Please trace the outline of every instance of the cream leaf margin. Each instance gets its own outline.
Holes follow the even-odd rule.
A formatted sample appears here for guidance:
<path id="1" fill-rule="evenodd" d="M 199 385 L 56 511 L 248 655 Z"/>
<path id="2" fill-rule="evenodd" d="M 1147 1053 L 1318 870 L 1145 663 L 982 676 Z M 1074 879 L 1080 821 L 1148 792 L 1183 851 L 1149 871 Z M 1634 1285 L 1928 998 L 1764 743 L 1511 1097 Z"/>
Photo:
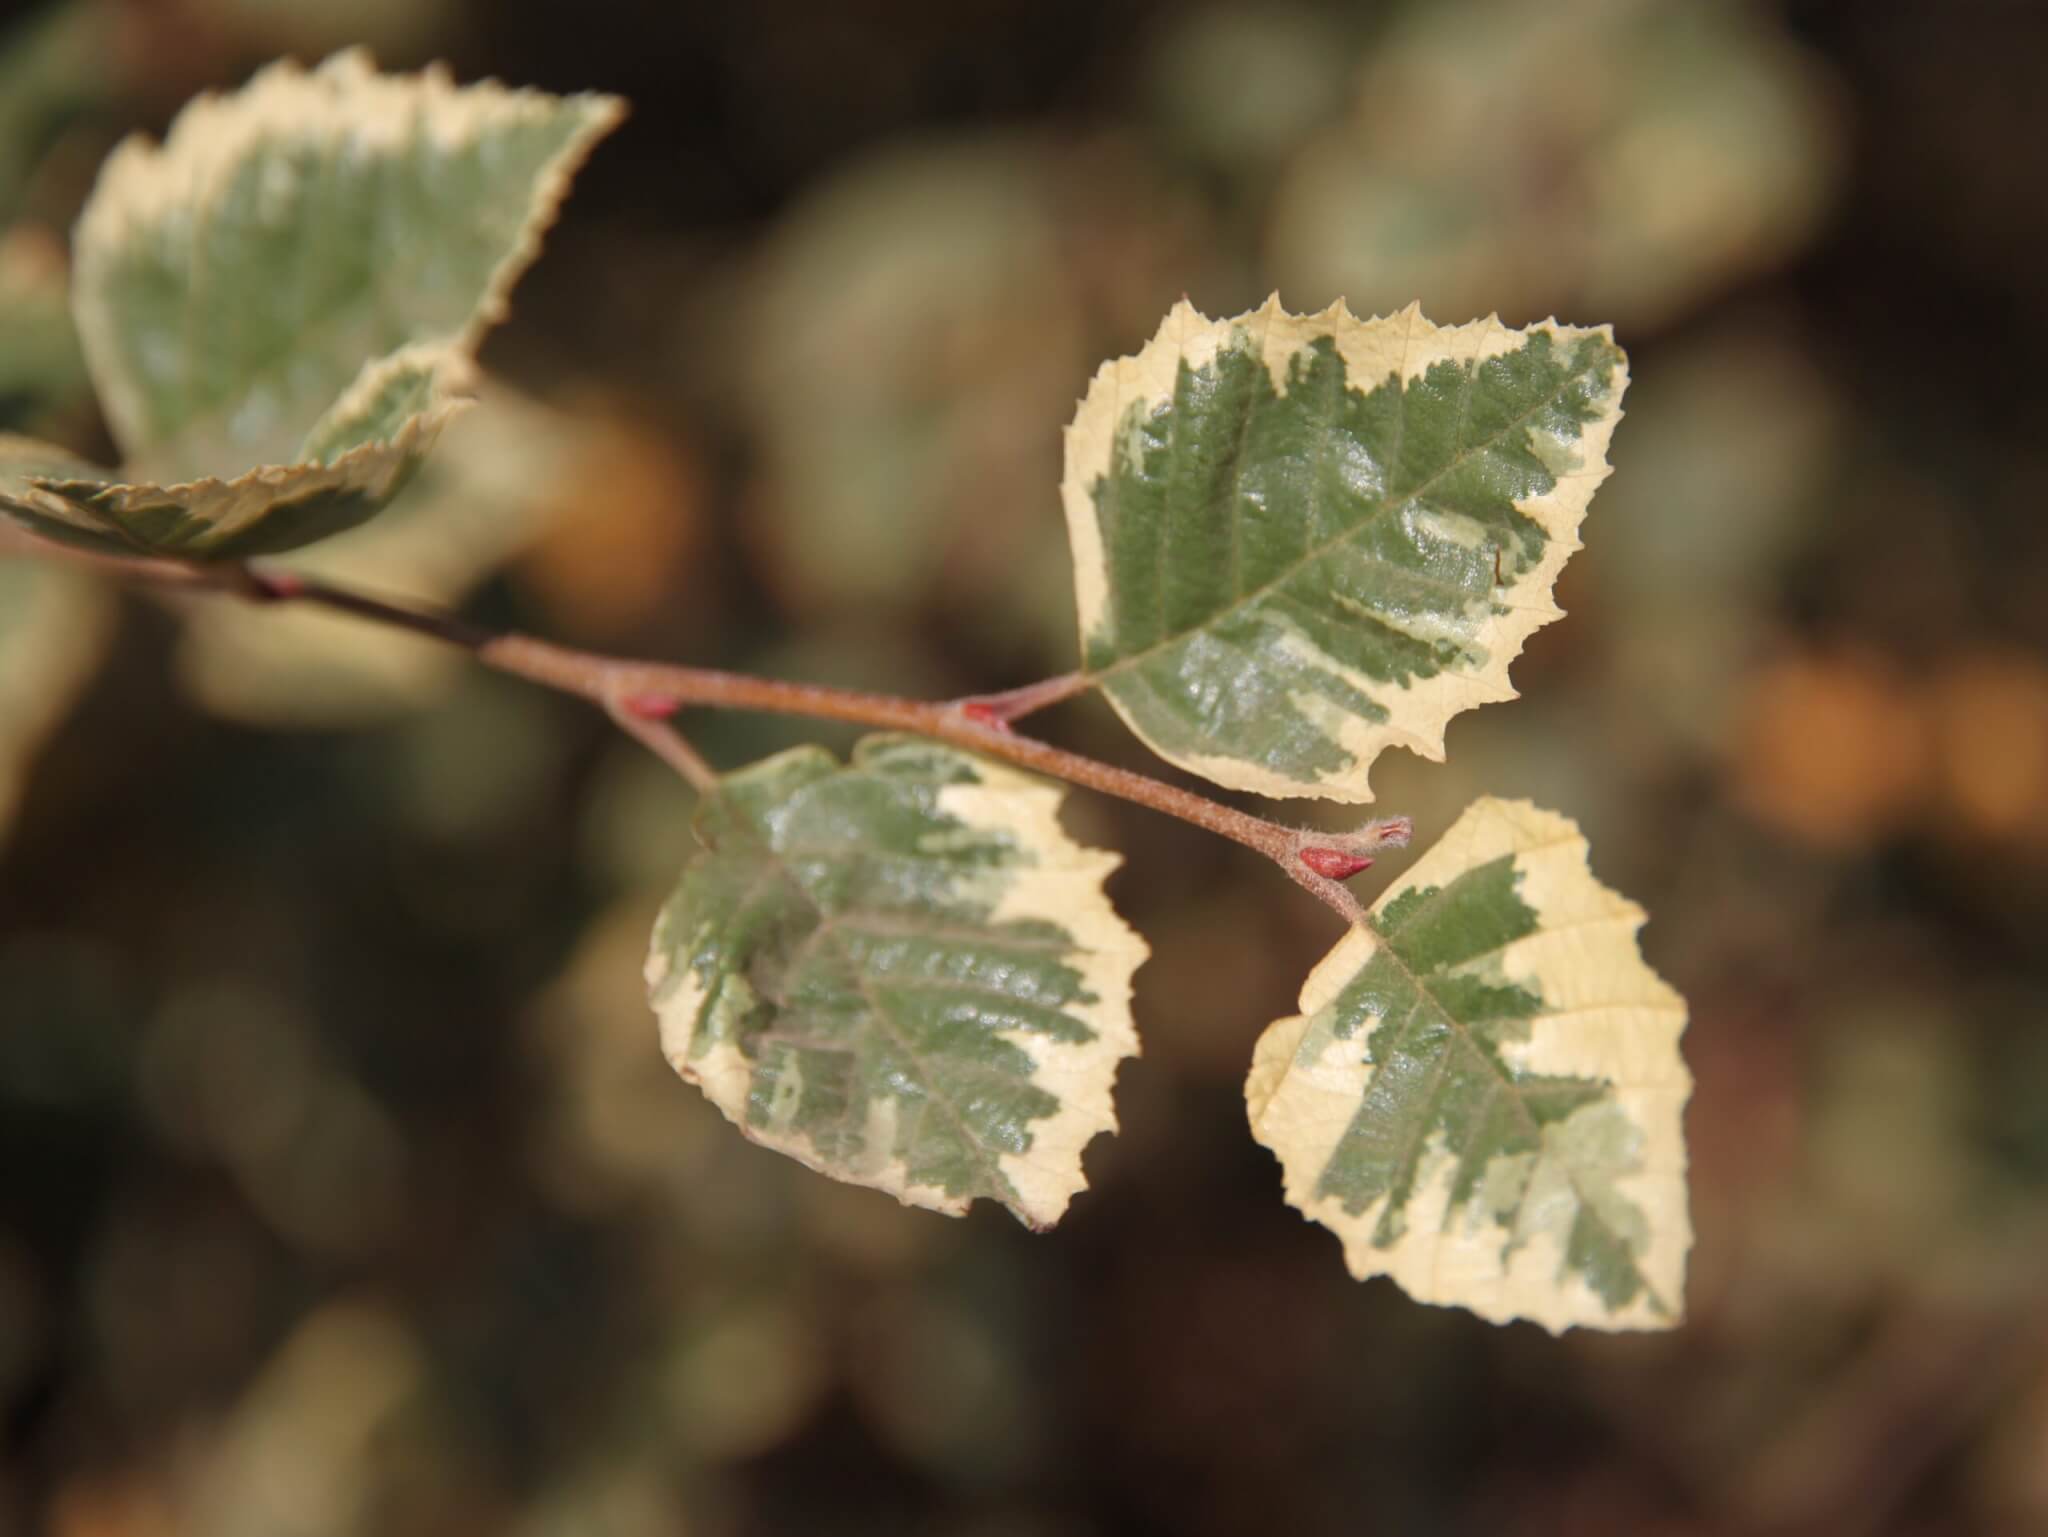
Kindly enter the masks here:
<path id="1" fill-rule="evenodd" d="M 1027 775 L 975 758 L 976 783 L 947 785 L 938 793 L 939 810 L 978 833 L 993 835 L 1032 855 L 1030 865 L 1004 867 L 987 875 L 991 925 L 1039 919 L 1064 929 L 1074 943 L 1064 960 L 1078 971 L 1094 1001 L 1067 1006 L 1093 1033 L 1086 1042 L 1061 1042 L 1019 1031 L 1001 1036 L 1034 1059 L 1033 1083 L 1060 1101 L 1057 1113 L 1032 1123 L 1032 1144 L 1022 1152 L 998 1154 L 997 1165 L 1017 1193 L 1016 1211 L 1030 1227 L 1052 1227 L 1087 1183 L 1081 1156 L 1090 1140 L 1117 1127 L 1112 1091 L 1119 1064 L 1141 1051 L 1131 1011 L 1132 976 L 1149 955 L 1147 943 L 1114 912 L 1103 883 L 1123 862 L 1120 854 L 1075 843 L 1058 823 L 1063 792 Z M 754 1066 L 726 1035 L 693 1060 L 691 1053 L 708 993 L 701 978 L 687 970 L 672 979 L 671 958 L 657 931 L 644 971 L 659 1023 L 663 1054 L 684 1081 L 695 1083 L 744 1135 L 820 1173 L 885 1191 L 907 1204 L 961 1217 L 973 1200 L 912 1179 L 903 1159 L 883 1156 L 853 1168 L 819 1159 L 807 1139 L 783 1127 L 748 1124 Z M 873 1100 L 866 1137 L 870 1149 L 888 1149 L 894 1141 L 894 1100 Z M 717 1007 L 745 1012 L 752 997 L 731 978 Z"/>
<path id="2" fill-rule="evenodd" d="M 1592 1078 L 1612 1084 L 1612 1101 L 1640 1133 L 1633 1168 L 1613 1184 L 1647 1219 L 1648 1242 L 1635 1261 L 1665 1312 L 1643 1294 L 1616 1313 L 1564 1261 L 1563 1238 L 1576 1207 L 1526 1214 L 1509 1255 L 1505 1229 L 1471 1209 L 1453 1213 L 1449 1204 L 1455 1160 L 1435 1141 L 1406 1208 L 1407 1222 L 1398 1240 L 1383 1248 L 1373 1241 L 1386 1199 L 1355 1215 L 1316 1188 L 1375 1075 L 1366 1059 L 1367 1031 L 1334 1040 L 1314 1026 L 1382 943 L 1370 926 L 1353 928 L 1310 974 L 1299 997 L 1299 1013 L 1271 1024 L 1257 1044 L 1245 1094 L 1253 1135 L 1280 1158 L 1288 1202 L 1340 1236 L 1349 1270 L 1360 1279 L 1386 1274 L 1417 1300 L 1464 1307 L 1494 1322 L 1529 1319 L 1548 1328 L 1663 1329 L 1680 1322 L 1686 1259 L 1691 1243 L 1682 1119 L 1693 1081 L 1677 1045 L 1688 1015 L 1683 999 L 1644 962 L 1635 940 L 1645 911 L 1591 876 L 1586 841 L 1573 822 L 1527 801 L 1476 800 L 1438 843 L 1372 906 L 1370 921 L 1410 888 L 1443 886 L 1477 866 L 1512 854 L 1521 898 L 1536 914 L 1537 928 L 1495 956 L 1505 975 L 1544 999 L 1525 1040 L 1502 1049 L 1510 1065 L 1523 1072 Z"/>
<path id="3" fill-rule="evenodd" d="M 1074 561 L 1081 647 L 1108 616 L 1110 582 L 1092 488 L 1112 467 L 1120 424 L 1135 403 L 1153 411 L 1171 402 L 1179 365 L 1201 368 L 1241 331 L 1254 335 L 1276 390 L 1284 396 L 1290 359 L 1319 338 L 1331 338 L 1353 387 L 1367 388 L 1392 376 L 1410 384 L 1439 362 L 1477 363 L 1516 349 L 1534 332 L 1546 331 L 1566 345 L 1591 334 L 1612 340 L 1611 328 L 1563 326 L 1553 319 L 1517 331 L 1493 316 L 1460 326 L 1437 326 L 1412 305 L 1390 316 L 1359 320 L 1340 299 L 1319 313 L 1303 316 L 1285 311 L 1276 292 L 1259 309 L 1212 321 L 1183 299 L 1171 309 L 1153 338 L 1138 353 L 1102 364 L 1065 433 L 1065 473 L 1060 487 Z M 1628 381 L 1626 359 L 1618 352 L 1606 408 L 1574 437 L 1535 441 L 1534 447 L 1555 476 L 1552 490 L 1514 504 L 1547 535 L 1543 556 L 1512 583 L 1493 592 L 1493 609 L 1475 638 L 1489 659 L 1475 672 L 1446 671 L 1399 686 L 1370 678 L 1318 652 L 1316 662 L 1388 709 L 1386 722 L 1347 715 L 1324 723 L 1327 733 L 1352 759 L 1347 768 L 1314 780 L 1295 779 L 1242 758 L 1169 750 L 1146 733 L 1110 690 L 1101 690 L 1129 728 L 1165 759 L 1223 786 L 1279 798 L 1311 796 L 1359 805 L 1374 800 L 1368 772 L 1380 752 L 1397 745 L 1436 763 L 1445 758 L 1444 730 L 1452 716 L 1480 705 L 1518 697 L 1507 672 L 1531 633 L 1563 616 L 1552 591 L 1564 563 L 1582 546 L 1577 534 L 1594 493 L 1612 470 L 1606 457 Z"/>
<path id="4" fill-rule="evenodd" d="M 361 495 L 382 503 L 392 497 L 419 461 L 432 450 L 444 427 L 472 403 L 467 396 L 445 398 L 406 419 L 391 438 L 360 444 L 329 462 L 259 466 L 231 478 L 209 477 L 165 485 L 92 479 L 62 480 L 39 476 L 27 479 L 29 506 L 89 534 L 115 540 L 131 539 L 123 519 L 172 505 L 203 528 L 203 534 L 177 547 L 148 545 L 134 538 L 137 553 L 204 554 L 272 515 L 280 506 L 324 495 Z"/>
<path id="5" fill-rule="evenodd" d="M 459 148 L 492 129 L 561 112 L 564 99 L 491 81 L 458 86 L 444 64 L 411 75 L 379 74 L 368 50 L 354 47 L 329 58 L 311 72 L 291 59 L 268 65 L 235 93 L 201 95 L 179 112 L 160 146 L 142 134 L 129 136 L 109 156 L 74 232 L 73 314 L 103 408 L 125 458 L 145 450 L 143 399 L 122 370 L 119 324 L 103 296 L 102 269 L 114 252 L 164 226 L 204 217 L 253 146 L 269 141 L 348 142 L 360 153 L 387 151 L 423 135 L 440 146 Z M 498 263 L 466 326 L 450 337 L 416 337 L 468 354 L 507 313 L 511 288 L 540 252 L 541 242 L 590 148 L 624 118 L 625 104 L 614 96 L 571 97 L 585 110 L 583 124 L 530 192 L 529 214 L 512 246 Z"/>

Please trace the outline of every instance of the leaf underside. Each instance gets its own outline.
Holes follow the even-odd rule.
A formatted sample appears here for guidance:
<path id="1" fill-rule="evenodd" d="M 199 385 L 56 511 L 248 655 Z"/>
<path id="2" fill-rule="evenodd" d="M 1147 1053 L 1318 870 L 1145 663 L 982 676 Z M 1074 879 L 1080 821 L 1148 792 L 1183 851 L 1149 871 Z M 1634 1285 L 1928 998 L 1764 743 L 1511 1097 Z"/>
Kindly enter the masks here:
<path id="1" fill-rule="evenodd" d="M 614 99 L 508 90 L 492 82 L 458 89 L 440 69 L 413 76 L 378 76 L 365 54 L 352 50 L 308 73 L 290 62 L 269 67 L 233 96 L 200 98 L 182 112 L 161 147 L 133 138 L 110 156 L 76 232 L 73 306 L 87 362 L 124 461 L 124 469 L 0 483 L 0 504 L 48 536 L 119 552 L 226 560 L 294 548 L 362 523 L 398 494 L 466 394 L 475 344 L 499 318 L 585 152 L 620 116 Z"/>
<path id="2" fill-rule="evenodd" d="M 104 552 L 204 560 L 241 559 L 294 549 L 356 527 L 378 513 L 409 483 L 448 422 L 467 406 L 467 397 L 450 393 L 445 381 L 470 379 L 467 361 L 447 350 L 408 349 L 366 367 L 363 379 L 317 425 L 302 463 L 254 468 L 229 479 L 210 478 L 170 485 L 108 481 L 103 471 L 56 451 L 15 438 L 16 452 L 0 456 L 0 506 L 43 537 Z M 48 469 L 23 468 L 25 460 L 50 460 Z"/>
<path id="3" fill-rule="evenodd" d="M 1448 717 L 1478 704 L 1513 697 L 1506 670 L 1530 632 L 1560 615 L 1550 594 L 1605 464 L 1626 381 L 1626 360 L 1607 331 L 1545 324 L 1515 332 L 1493 320 L 1440 329 L 1414 310 L 1363 322 L 1338 305 L 1309 318 L 1287 314 L 1275 300 L 1234 320 L 1210 321 L 1182 302 L 1140 354 L 1103 366 L 1068 431 L 1063 496 L 1073 548 L 1085 670 L 1134 731 L 1167 759 L 1226 786 L 1273 795 L 1368 801 L 1371 761 L 1394 744 L 1440 761 Z"/>
<path id="4" fill-rule="evenodd" d="M 1590 876 L 1584 840 L 1569 820 L 1521 802 L 1480 799 L 1317 967 L 1302 991 L 1300 1014 L 1275 1022 L 1259 1041 L 1246 1095 L 1254 1135 L 1281 1159 L 1289 1202 L 1339 1234 L 1354 1275 L 1390 1275 L 1419 1300 L 1464 1306 L 1496 1322 L 1525 1317 L 1549 1327 L 1664 1328 L 1678 1323 L 1689 1234 L 1681 1119 L 1691 1080 L 1678 1050 L 1685 1005 L 1643 962 L 1634 939 L 1644 913 Z"/>
<path id="5" fill-rule="evenodd" d="M 979 1196 L 997 1200 L 1032 1227 L 1053 1224 L 1083 1184 L 1081 1148 L 1115 1123 L 1110 1091 L 1118 1063 L 1138 1050 L 1129 1010 L 1130 979 L 1146 948 L 1113 912 L 1101 887 L 1118 856 L 1072 844 L 1057 826 L 1058 792 L 1022 775 L 919 738 L 869 737 L 845 766 L 819 748 L 794 749 L 730 776 L 699 807 L 696 830 L 702 847 L 657 922 L 648 975 L 668 1060 L 750 1136 L 834 1177 L 886 1190 L 907 1202 L 959 1215 Z"/>

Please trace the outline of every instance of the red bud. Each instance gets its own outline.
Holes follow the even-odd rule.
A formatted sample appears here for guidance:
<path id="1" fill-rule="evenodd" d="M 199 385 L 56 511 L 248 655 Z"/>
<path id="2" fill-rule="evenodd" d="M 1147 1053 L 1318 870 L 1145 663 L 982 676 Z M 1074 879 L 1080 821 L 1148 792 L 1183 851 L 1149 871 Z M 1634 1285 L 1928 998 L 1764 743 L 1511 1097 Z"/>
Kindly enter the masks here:
<path id="1" fill-rule="evenodd" d="M 1011 730 L 1008 720 L 990 705 L 977 702 L 970 702 L 960 705 L 961 713 L 978 724 L 1006 733 Z"/>
<path id="2" fill-rule="evenodd" d="M 1332 880 L 1342 881 L 1362 872 L 1373 864 L 1372 858 L 1356 853 L 1324 846 L 1311 846 L 1300 850 L 1300 858 L 1307 867 L 1319 875 Z"/>

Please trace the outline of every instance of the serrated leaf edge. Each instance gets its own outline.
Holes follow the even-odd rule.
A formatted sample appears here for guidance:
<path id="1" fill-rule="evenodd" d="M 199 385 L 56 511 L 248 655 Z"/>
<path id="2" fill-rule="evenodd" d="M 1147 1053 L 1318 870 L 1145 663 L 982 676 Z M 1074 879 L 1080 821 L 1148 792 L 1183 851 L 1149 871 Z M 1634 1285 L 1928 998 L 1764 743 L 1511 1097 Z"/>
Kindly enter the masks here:
<path id="1" fill-rule="evenodd" d="M 1567 1328 L 1664 1329 L 1679 1323 L 1691 1240 L 1682 1117 L 1693 1082 L 1676 1044 L 1688 1018 L 1684 1000 L 1644 962 L 1635 939 L 1646 913 L 1591 875 L 1587 841 L 1572 820 L 1529 803 L 1484 797 L 1474 802 L 1439 842 L 1372 905 L 1367 926 L 1355 927 L 1313 968 L 1298 997 L 1298 1013 L 1276 1021 L 1260 1036 L 1246 1084 L 1247 1113 L 1254 1136 L 1280 1159 L 1286 1201 L 1339 1236 L 1349 1271 L 1360 1280 L 1386 1274 L 1418 1301 L 1463 1307 L 1497 1323 L 1527 1318 L 1558 1334 Z M 1372 1242 L 1385 1200 L 1354 1216 L 1317 1186 L 1374 1075 L 1358 1037 L 1336 1042 L 1313 1064 L 1296 1060 L 1313 1018 L 1331 1005 L 1383 943 L 1369 923 L 1412 887 L 1441 886 L 1479 865 L 1511 853 L 1517 864 L 1519 897 L 1537 914 L 1537 929 L 1503 949 L 1497 958 L 1508 979 L 1528 985 L 1545 1000 L 1525 1042 L 1503 1048 L 1502 1055 L 1521 1071 L 1609 1080 L 1613 1100 L 1643 1136 L 1639 1166 L 1615 1185 L 1649 1217 L 1649 1243 L 1636 1260 L 1649 1291 L 1613 1314 L 1580 1276 L 1564 1271 L 1561 1254 L 1540 1236 L 1521 1244 L 1503 1264 L 1500 1227 L 1432 1222 L 1417 1213 L 1448 1213 L 1453 1170 L 1449 1158 L 1408 1199 L 1410 1219 L 1398 1240 L 1384 1248 Z M 1621 941 L 1596 947 L 1592 938 L 1602 929 L 1622 929 Z M 1285 1129 L 1271 1124 L 1284 1111 Z"/>
<path id="2" fill-rule="evenodd" d="M 1062 1106 L 1056 1114 L 1033 1123 L 1031 1148 L 999 1159 L 1004 1172 L 1019 1193 L 1022 1213 L 1036 1226 L 1052 1226 L 1085 1184 L 1082 1151 L 1097 1135 L 1117 1128 L 1112 1090 L 1120 1062 L 1141 1052 L 1131 1009 L 1134 971 L 1149 957 L 1149 946 L 1114 910 L 1103 884 L 1124 863 L 1121 854 L 1074 843 L 1058 821 L 1065 793 L 1030 776 L 976 760 L 982 782 L 950 786 L 939 792 L 940 808 L 969 826 L 1002 832 L 1039 855 L 1037 864 L 1009 872 L 990 921 L 995 924 L 1036 920 L 1057 924 L 1075 941 L 1068 957 L 1094 1001 L 1069 1006 L 1094 1034 L 1090 1042 L 1064 1043 L 1015 1031 L 1002 1037 L 1034 1057 L 1034 1084 L 1054 1094 Z"/>
<path id="3" fill-rule="evenodd" d="M 74 231 L 73 310 L 87 361 L 107 419 L 125 459 L 143 452 L 140 397 L 120 377 L 118 324 L 97 296 L 94 269 L 101 253 L 171 212 L 211 207 L 216 183 L 230 173 L 247 146 L 267 136 L 315 137 L 338 131 L 369 141 L 421 128 L 447 142 L 460 143 L 512 114 L 555 112 L 567 102 L 582 110 L 583 122 L 531 191 L 528 214 L 511 248 L 494 269 L 467 325 L 453 337 L 416 339 L 443 343 L 467 355 L 508 312 L 510 290 L 538 254 L 573 178 L 596 142 L 623 120 L 626 103 L 613 96 L 585 93 L 564 98 L 491 80 L 458 86 L 446 66 L 436 63 L 414 74 L 380 74 L 369 51 L 359 47 L 336 53 L 311 72 L 292 59 L 267 65 L 237 91 L 201 94 L 180 111 L 160 145 L 141 133 L 127 137 L 108 157 Z"/>
<path id="4" fill-rule="evenodd" d="M 1086 1183 L 1081 1153 L 1096 1136 L 1117 1129 L 1112 1090 L 1119 1063 L 1141 1051 L 1130 1006 L 1133 973 L 1149 956 L 1147 943 L 1116 914 L 1102 883 L 1123 862 L 1120 854 L 1075 843 L 1058 823 L 1063 792 L 1031 776 L 965 754 L 973 763 L 980 782 L 945 786 L 938 795 L 939 809 L 977 831 L 998 833 L 1040 856 L 1034 866 L 996 871 L 990 924 L 1039 919 L 1055 923 L 1075 942 L 1065 961 L 1079 972 L 1094 1001 L 1069 1007 L 1094 1033 L 1091 1041 L 1065 1044 L 1018 1031 L 1000 1035 L 1035 1063 L 1032 1082 L 1060 1099 L 1060 1111 L 1032 1123 L 1032 1145 L 1022 1153 L 999 1153 L 996 1163 L 1017 1194 L 1015 1213 L 1034 1229 L 1054 1226 Z M 803 1137 L 747 1123 L 744 1113 L 756 1069 L 736 1045 L 724 1040 L 693 1056 L 696 1027 L 708 994 L 702 979 L 687 970 L 676 976 L 658 930 L 644 970 L 665 1057 L 680 1077 L 696 1085 L 745 1136 L 831 1178 L 856 1180 L 909 1204 L 952 1216 L 964 1216 L 975 1199 L 911 1180 L 902 1159 L 879 1161 L 852 1171 L 818 1158 Z M 884 1097 L 872 1106 L 868 1145 L 885 1148 L 893 1143 L 895 1102 Z M 812 745 L 780 753 L 741 772 L 771 771 L 794 760 L 820 758 L 842 767 L 829 753 Z M 859 750 L 893 739 L 870 736 Z"/>
<path id="5" fill-rule="evenodd" d="M 414 462 L 430 451 L 443 428 L 473 403 L 466 397 L 452 397 L 408 418 L 394 437 L 362 444 L 327 463 L 258 466 L 232 478 L 209 477 L 167 484 L 25 476 L 37 511 L 71 526 L 103 546 L 110 543 L 132 554 L 201 557 L 267 516 L 282 502 L 303 500 L 329 492 L 361 492 L 379 500 L 387 499 Z M 130 534 L 120 520 L 122 514 L 172 502 L 209 521 L 204 541 L 180 547 L 147 543 Z"/>
<path id="6" fill-rule="evenodd" d="M 1316 339 L 1331 337 L 1354 388 L 1395 375 L 1409 384 L 1438 362 L 1477 363 L 1516 349 L 1534 332 L 1546 331 L 1565 343 L 1593 334 L 1612 340 L 1611 326 L 1573 327 L 1550 319 L 1515 331 L 1494 316 L 1462 325 L 1436 326 L 1413 304 L 1391 316 L 1359 320 L 1341 299 L 1314 315 L 1287 313 L 1276 292 L 1259 309 L 1212 321 L 1183 299 L 1170 310 L 1156 334 L 1139 352 L 1101 365 L 1065 433 L 1065 469 L 1060 490 L 1073 554 L 1081 647 L 1108 613 L 1108 572 L 1092 487 L 1113 466 L 1117 435 L 1131 405 L 1170 403 L 1181 361 L 1199 369 L 1243 328 L 1253 332 L 1276 390 L 1285 395 L 1288 360 Z M 1563 616 L 1552 593 L 1563 564 L 1582 546 L 1577 534 L 1595 490 L 1611 471 L 1606 457 L 1628 381 L 1626 359 L 1617 351 L 1608 410 L 1582 428 L 1549 493 L 1514 503 L 1547 534 L 1542 558 L 1496 593 L 1494 621 L 1485 632 L 1489 662 L 1476 673 L 1444 671 L 1395 690 L 1318 652 L 1318 663 L 1360 691 L 1387 704 L 1389 720 L 1379 723 L 1348 714 L 1329 722 L 1335 741 L 1353 758 L 1348 768 L 1307 782 L 1243 759 L 1167 750 L 1151 739 L 1109 689 L 1099 690 L 1135 734 L 1168 761 L 1229 788 L 1280 798 L 1312 796 L 1355 805 L 1373 801 L 1369 772 L 1380 751 L 1399 745 L 1434 763 L 1443 761 L 1448 720 L 1465 709 L 1519 697 L 1507 674 L 1531 633 Z"/>

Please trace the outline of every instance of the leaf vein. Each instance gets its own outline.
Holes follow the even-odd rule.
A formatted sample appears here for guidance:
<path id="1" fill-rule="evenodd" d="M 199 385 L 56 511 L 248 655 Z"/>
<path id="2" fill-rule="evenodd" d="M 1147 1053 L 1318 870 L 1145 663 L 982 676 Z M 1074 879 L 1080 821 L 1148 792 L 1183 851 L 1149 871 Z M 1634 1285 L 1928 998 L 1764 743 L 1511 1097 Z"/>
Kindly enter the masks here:
<path id="1" fill-rule="evenodd" d="M 1294 579 L 1317 560 L 1361 535 L 1371 524 L 1419 500 L 1476 455 L 1490 450 L 1554 403 L 1579 379 L 1576 373 L 1567 375 L 1546 395 L 1503 424 L 1500 429 L 1452 456 L 1405 494 L 1391 495 L 1372 508 L 1367 518 L 1310 547 L 1300 558 L 1234 603 L 1182 631 L 1168 635 L 1086 674 L 1093 684 L 1124 673 L 1194 633 L 1208 631 L 1227 618 L 1263 599 L 1269 593 Z M 1397 452 L 1405 435 L 1405 385 L 1404 381 L 1404 411 L 1397 416 Z"/>

